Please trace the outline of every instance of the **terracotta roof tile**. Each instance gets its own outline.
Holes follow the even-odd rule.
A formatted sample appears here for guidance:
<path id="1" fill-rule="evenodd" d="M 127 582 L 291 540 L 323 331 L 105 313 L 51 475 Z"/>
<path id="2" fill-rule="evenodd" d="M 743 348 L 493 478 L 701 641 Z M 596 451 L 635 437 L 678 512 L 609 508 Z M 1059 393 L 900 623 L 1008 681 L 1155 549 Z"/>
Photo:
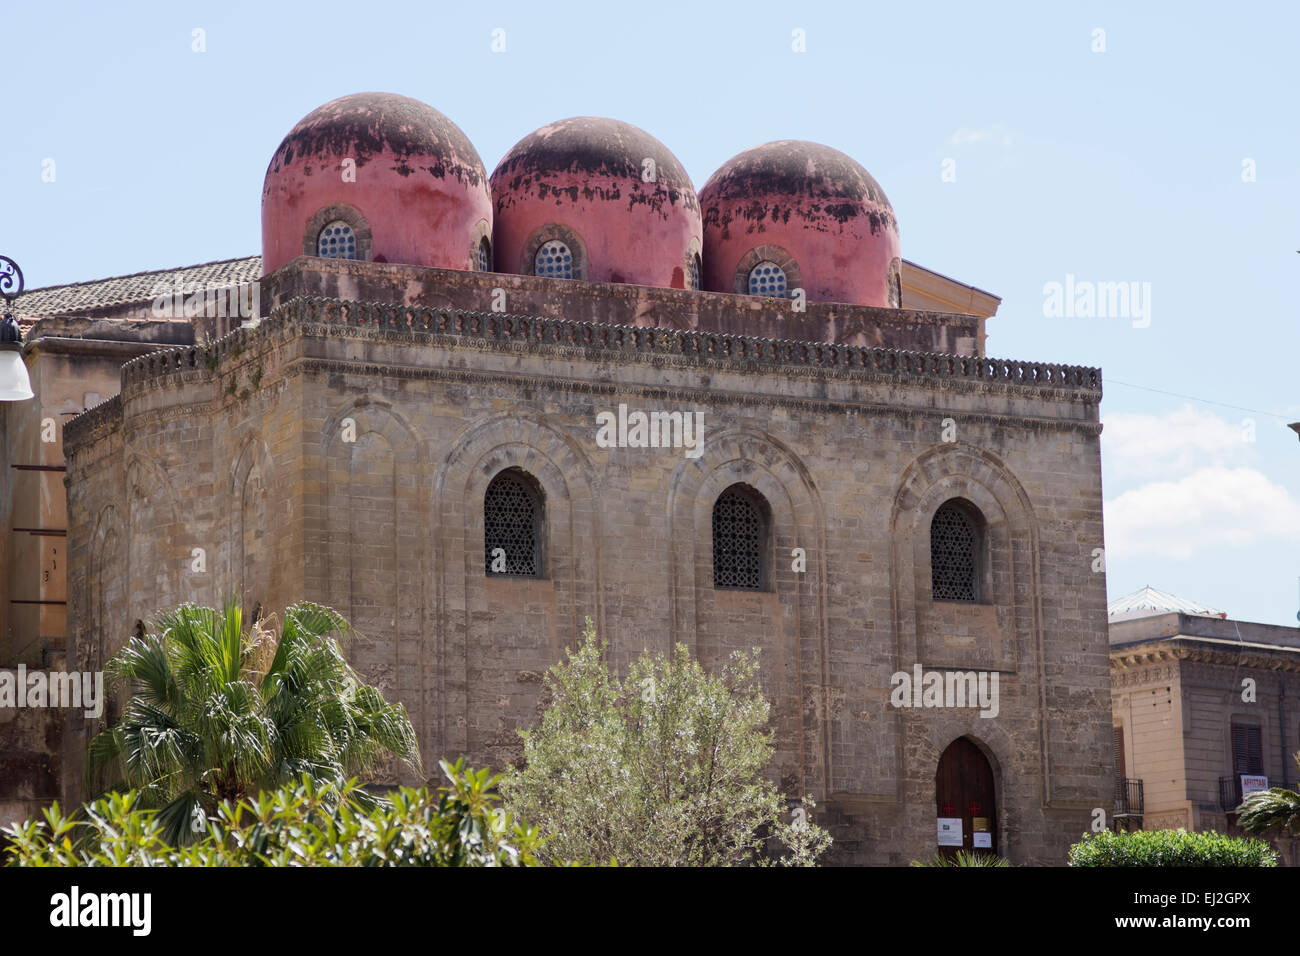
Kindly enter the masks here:
<path id="1" fill-rule="evenodd" d="M 216 261 L 176 268 L 143 272 L 128 275 L 29 290 L 15 300 L 13 310 L 25 330 L 36 320 L 53 316 L 72 316 L 113 307 L 152 301 L 159 293 L 159 287 L 173 288 L 178 281 L 184 286 L 205 287 L 236 285 L 256 281 L 261 278 L 261 256 L 253 256 Z"/>

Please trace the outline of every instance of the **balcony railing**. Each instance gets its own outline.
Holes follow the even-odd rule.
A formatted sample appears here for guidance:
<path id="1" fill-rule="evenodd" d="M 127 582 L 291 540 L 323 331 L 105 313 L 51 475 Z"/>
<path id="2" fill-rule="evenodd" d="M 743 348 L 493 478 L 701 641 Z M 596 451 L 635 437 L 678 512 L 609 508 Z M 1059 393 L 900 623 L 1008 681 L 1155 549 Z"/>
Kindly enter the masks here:
<path id="1" fill-rule="evenodd" d="M 1115 807 L 1114 814 L 1116 818 L 1142 817 L 1144 813 L 1144 798 L 1143 783 L 1141 779 L 1120 778 L 1116 780 L 1115 789 Z"/>
<path id="2" fill-rule="evenodd" d="M 1220 809 L 1226 813 L 1232 813 L 1236 811 L 1243 799 L 1240 776 L 1235 775 L 1219 777 Z"/>

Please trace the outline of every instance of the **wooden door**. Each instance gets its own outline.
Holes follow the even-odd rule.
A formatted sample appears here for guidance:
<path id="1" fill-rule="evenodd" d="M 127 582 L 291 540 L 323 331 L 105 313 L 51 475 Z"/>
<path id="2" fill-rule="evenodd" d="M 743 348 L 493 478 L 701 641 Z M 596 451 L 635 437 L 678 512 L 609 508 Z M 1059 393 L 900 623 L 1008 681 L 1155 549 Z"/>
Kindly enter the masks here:
<path id="1" fill-rule="evenodd" d="M 943 855 L 952 856 L 960 849 L 968 853 L 998 853 L 998 833 L 995 801 L 996 797 L 994 774 L 986 757 L 972 741 L 963 737 L 951 743 L 941 756 L 936 775 L 936 809 L 938 818 L 962 819 L 962 846 L 938 847 Z M 988 834 L 989 847 L 975 848 L 975 832 Z"/>

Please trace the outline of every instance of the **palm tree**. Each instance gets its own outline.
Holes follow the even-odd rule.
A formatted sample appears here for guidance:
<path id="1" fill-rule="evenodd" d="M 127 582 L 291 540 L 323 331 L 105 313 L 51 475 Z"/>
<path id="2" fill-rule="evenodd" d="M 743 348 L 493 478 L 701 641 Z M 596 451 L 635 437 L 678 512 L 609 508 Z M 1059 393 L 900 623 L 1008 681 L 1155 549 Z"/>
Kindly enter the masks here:
<path id="1" fill-rule="evenodd" d="M 146 637 L 132 637 L 106 668 L 111 681 L 129 688 L 130 700 L 116 725 L 96 735 L 89 748 L 86 772 L 88 787 L 132 788 L 141 791 L 141 806 L 156 808 L 168 838 L 175 845 L 190 839 L 191 823 L 213 814 L 220 802 L 253 795 L 303 777 L 341 785 L 349 776 L 367 776 L 391 753 L 422 777 L 414 731 L 402 706 L 387 703 L 377 688 L 364 683 L 348 664 L 338 645 L 350 630 L 347 620 L 331 609 L 307 602 L 288 607 L 278 636 L 269 620 L 258 620 L 246 634 L 241 607 L 233 600 L 217 610 L 188 603 L 158 616 Z M 361 802 L 374 800 L 361 790 Z"/>
<path id="2" fill-rule="evenodd" d="M 1253 835 L 1261 835 L 1276 828 L 1281 828 L 1291 835 L 1300 834 L 1300 792 L 1275 787 L 1265 791 L 1259 791 L 1249 794 L 1243 801 L 1239 811 L 1238 823 L 1247 832 Z M 1300 753 L 1293 756 L 1300 766 Z"/>

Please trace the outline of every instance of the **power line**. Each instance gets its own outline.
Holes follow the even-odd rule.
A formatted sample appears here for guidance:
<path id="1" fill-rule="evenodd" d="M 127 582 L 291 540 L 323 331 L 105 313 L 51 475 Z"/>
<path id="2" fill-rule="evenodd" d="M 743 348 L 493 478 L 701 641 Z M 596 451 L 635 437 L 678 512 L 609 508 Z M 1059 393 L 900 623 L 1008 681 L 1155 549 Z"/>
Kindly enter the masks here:
<path id="1" fill-rule="evenodd" d="M 1288 421 L 1288 417 L 1271 412 L 1218 402 L 1184 394 L 1124 382 L 1111 378 L 1104 379 L 1106 385 L 1114 384 L 1146 391 L 1180 398 L 1205 404 L 1228 408 L 1276 418 L 1282 421 Z"/>

